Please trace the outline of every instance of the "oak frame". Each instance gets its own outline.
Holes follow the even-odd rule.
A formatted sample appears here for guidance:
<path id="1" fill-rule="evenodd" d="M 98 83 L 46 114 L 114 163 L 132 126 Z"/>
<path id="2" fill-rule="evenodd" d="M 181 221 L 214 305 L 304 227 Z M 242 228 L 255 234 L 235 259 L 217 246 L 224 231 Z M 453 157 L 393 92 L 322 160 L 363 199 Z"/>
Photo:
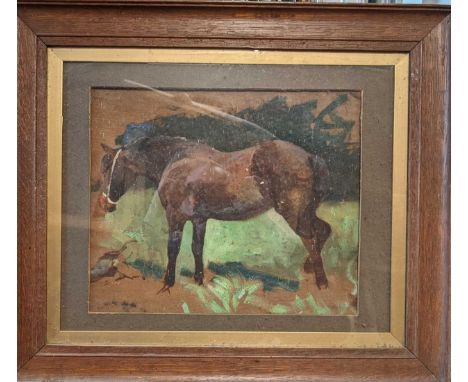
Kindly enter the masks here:
<path id="1" fill-rule="evenodd" d="M 23 0 L 18 2 L 18 238 L 18 366 L 20 379 L 86 378 L 97 377 L 114 380 L 140 377 L 150 380 L 237 380 L 343 380 L 449 380 L 449 328 L 450 282 L 449 263 L 449 159 L 449 58 L 450 8 L 437 6 L 405 6 L 284 4 L 195 2 L 139 0 Z M 46 282 L 47 96 L 47 47 L 114 47 L 199 48 L 395 52 L 410 53 L 408 164 L 406 349 L 313 349 L 217 348 L 107 347 L 46 345 Z"/>
<path id="2" fill-rule="evenodd" d="M 71 343 L 75 345 L 112 345 L 117 344 L 185 347 L 190 346 L 206 347 L 221 344 L 226 347 L 267 347 L 308 348 L 376 348 L 380 347 L 397 348 L 404 346 L 405 328 L 406 218 L 408 107 L 408 93 L 409 55 L 398 53 L 314 52 L 193 49 L 48 48 L 48 167 L 47 176 L 48 190 L 47 213 L 48 220 L 47 241 L 47 303 L 48 307 L 47 322 L 48 327 L 47 342 L 53 344 Z M 60 330 L 61 265 L 62 176 L 63 92 L 63 67 L 66 62 L 88 62 L 199 63 L 291 65 L 320 65 L 335 66 L 346 65 L 383 67 L 392 66 L 394 73 L 393 138 L 392 225 L 391 234 L 390 327 L 388 332 L 341 332 L 231 331 L 124 331 L 91 331 Z"/>

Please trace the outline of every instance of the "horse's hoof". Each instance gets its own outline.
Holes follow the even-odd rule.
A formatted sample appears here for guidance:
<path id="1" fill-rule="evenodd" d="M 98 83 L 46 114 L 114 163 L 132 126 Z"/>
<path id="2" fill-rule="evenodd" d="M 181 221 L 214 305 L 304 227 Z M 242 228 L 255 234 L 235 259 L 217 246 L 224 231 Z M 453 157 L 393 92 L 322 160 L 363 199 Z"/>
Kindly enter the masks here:
<path id="1" fill-rule="evenodd" d="M 203 275 L 195 275 L 194 278 L 195 282 L 199 285 L 203 285 L 204 277 Z"/>
<path id="2" fill-rule="evenodd" d="M 157 292 L 157 296 L 158 295 L 162 293 L 167 292 L 170 294 L 170 289 L 172 287 L 166 284 Z"/>
<path id="3" fill-rule="evenodd" d="M 319 290 L 326 289 L 328 288 L 328 280 L 325 278 L 320 278 L 316 279 L 316 284 Z"/>

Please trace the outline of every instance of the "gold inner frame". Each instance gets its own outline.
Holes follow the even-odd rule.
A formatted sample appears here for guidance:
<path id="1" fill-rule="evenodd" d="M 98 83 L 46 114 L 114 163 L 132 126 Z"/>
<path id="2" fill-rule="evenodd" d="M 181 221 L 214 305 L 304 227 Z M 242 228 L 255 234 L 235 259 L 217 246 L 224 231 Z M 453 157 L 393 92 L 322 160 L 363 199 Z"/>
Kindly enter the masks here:
<path id="1" fill-rule="evenodd" d="M 400 348 L 404 346 L 405 336 L 406 229 L 408 112 L 408 86 L 409 54 L 297 52 L 276 51 L 161 49 L 120 49 L 48 48 L 48 104 L 47 221 L 47 342 L 51 344 L 103 345 L 173 346 L 272 347 L 318 348 L 375 348 L 379 347 Z M 228 64 L 321 65 L 394 66 L 394 111 L 393 146 L 391 264 L 390 332 L 265 332 L 243 331 L 60 331 L 61 246 L 61 229 L 62 135 L 63 120 L 62 109 L 63 79 L 63 65 L 64 61 L 101 62 L 195 63 Z"/>

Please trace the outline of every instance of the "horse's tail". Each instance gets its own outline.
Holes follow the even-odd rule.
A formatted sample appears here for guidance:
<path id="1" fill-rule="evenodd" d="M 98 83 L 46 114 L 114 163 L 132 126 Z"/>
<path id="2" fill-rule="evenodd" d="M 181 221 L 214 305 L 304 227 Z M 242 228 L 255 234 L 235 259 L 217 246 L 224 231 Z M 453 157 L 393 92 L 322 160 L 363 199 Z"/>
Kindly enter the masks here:
<path id="1" fill-rule="evenodd" d="M 313 181 L 313 191 L 317 202 L 322 201 L 328 194 L 330 190 L 330 177 L 328 167 L 324 159 L 316 155 L 309 155 L 309 162 L 312 168 L 314 180 Z"/>
<path id="2" fill-rule="evenodd" d="M 314 229 L 313 222 L 316 211 L 319 204 L 327 195 L 330 189 L 329 172 L 325 161 L 320 157 L 316 155 L 309 155 L 308 159 L 312 170 L 313 176 L 311 191 L 311 195 L 305 205 L 298 217 L 296 232 L 304 238 L 312 238 Z"/>

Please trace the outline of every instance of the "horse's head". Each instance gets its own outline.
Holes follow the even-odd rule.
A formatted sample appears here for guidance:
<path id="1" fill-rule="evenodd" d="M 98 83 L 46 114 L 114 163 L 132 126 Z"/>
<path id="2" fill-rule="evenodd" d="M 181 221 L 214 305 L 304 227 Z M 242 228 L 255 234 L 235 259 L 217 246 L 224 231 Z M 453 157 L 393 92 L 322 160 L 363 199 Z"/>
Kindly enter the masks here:
<path id="1" fill-rule="evenodd" d="M 100 206 L 107 212 L 111 212 L 115 210 L 119 200 L 136 180 L 137 172 L 131 161 L 128 159 L 132 156 L 128 154 L 128 150 L 123 147 L 116 148 L 112 148 L 104 144 L 102 144 L 105 153 L 101 161 L 102 193 L 99 199 Z"/>

